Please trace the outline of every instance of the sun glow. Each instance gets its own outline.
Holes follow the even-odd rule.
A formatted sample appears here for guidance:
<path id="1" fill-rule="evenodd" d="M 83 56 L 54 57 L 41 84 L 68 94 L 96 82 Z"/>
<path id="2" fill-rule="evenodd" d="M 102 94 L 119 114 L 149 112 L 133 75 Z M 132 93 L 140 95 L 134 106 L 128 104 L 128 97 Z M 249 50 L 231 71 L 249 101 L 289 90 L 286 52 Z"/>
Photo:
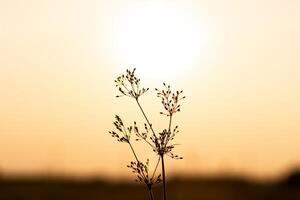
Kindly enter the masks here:
<path id="1" fill-rule="evenodd" d="M 188 13 L 184 8 L 180 9 L 176 9 L 157 3 L 148 4 L 135 9 L 126 9 L 126 12 L 123 12 L 117 22 L 115 33 L 116 54 L 122 65 L 138 68 L 141 74 L 147 74 L 147 78 L 158 79 L 169 77 L 181 76 L 191 68 L 195 67 L 199 64 L 208 41 L 208 33 L 207 29 L 201 21 L 197 13 L 192 13 L 190 8 Z"/>

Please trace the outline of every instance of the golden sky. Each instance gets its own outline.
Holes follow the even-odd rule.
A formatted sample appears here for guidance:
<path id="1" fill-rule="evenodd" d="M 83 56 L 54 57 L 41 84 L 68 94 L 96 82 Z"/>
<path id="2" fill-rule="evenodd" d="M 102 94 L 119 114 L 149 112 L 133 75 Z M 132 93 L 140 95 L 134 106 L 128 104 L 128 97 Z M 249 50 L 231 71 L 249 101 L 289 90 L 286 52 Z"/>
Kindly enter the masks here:
<path id="1" fill-rule="evenodd" d="M 168 172 L 209 174 L 236 173 L 260 177 L 275 177 L 291 167 L 300 164 L 299 150 L 300 142 L 300 37 L 299 14 L 300 0 L 238 0 L 184 1 L 144 0 L 112 1 L 38 0 L 0 1 L 0 173 L 59 173 L 87 175 L 99 174 L 117 177 L 131 175 L 125 166 L 132 156 L 127 146 L 123 144 L 119 144 L 110 137 L 107 131 L 113 129 L 112 123 L 114 114 L 119 113 L 129 123 L 136 119 L 139 123 L 143 123 L 143 118 L 134 102 L 126 98 L 115 99 L 117 92 L 112 81 L 127 68 L 137 67 L 137 73 L 142 79 L 143 85 L 152 89 L 149 93 L 142 97 L 141 101 L 155 127 L 160 128 L 166 126 L 167 120 L 158 114 L 162 108 L 153 89 L 166 82 L 179 89 L 183 89 L 187 97 L 182 106 L 182 112 L 175 116 L 175 121 L 182 130 L 176 141 L 181 144 L 176 151 L 185 158 L 181 161 L 168 161 Z"/>

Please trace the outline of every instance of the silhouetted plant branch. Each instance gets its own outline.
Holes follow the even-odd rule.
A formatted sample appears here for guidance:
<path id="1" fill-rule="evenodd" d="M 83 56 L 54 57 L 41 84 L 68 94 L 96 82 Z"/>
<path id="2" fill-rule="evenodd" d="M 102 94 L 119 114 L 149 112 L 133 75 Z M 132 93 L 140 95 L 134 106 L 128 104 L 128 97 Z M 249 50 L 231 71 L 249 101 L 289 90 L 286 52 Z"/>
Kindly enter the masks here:
<path id="1" fill-rule="evenodd" d="M 148 171 L 149 165 L 149 159 L 147 159 L 146 164 L 142 163 L 139 159 L 134 149 L 130 139 L 131 138 L 131 134 L 133 130 L 133 126 L 126 127 L 123 122 L 121 118 L 117 115 L 115 117 L 116 121 L 114 122 L 113 123 L 118 131 L 117 132 L 113 131 L 109 131 L 112 137 L 116 137 L 117 141 L 121 142 L 128 143 L 136 161 L 131 161 L 130 165 L 127 165 L 127 167 L 132 169 L 132 172 L 136 174 L 137 177 L 136 181 L 145 183 L 149 192 L 150 200 L 154 200 L 153 191 L 152 193 L 153 178 L 149 179 L 149 169 Z M 159 183 L 159 176 L 155 181 L 155 183 Z"/>
<path id="2" fill-rule="evenodd" d="M 128 143 L 134 156 L 135 160 L 131 162 L 128 166 L 137 177 L 136 181 L 145 183 L 148 189 L 150 198 L 152 200 L 154 199 L 152 188 L 153 185 L 163 182 L 163 196 L 164 200 L 167 200 L 166 178 L 165 171 L 165 163 L 164 156 L 166 155 L 175 159 L 183 159 L 180 156 L 173 154 L 172 149 L 173 150 L 176 144 L 172 143 L 171 142 L 179 131 L 177 125 L 172 131 L 172 119 L 174 114 L 180 111 L 180 100 L 184 99 L 186 96 L 181 97 L 183 91 L 177 91 L 173 93 L 170 86 L 163 83 L 164 89 L 160 90 L 156 89 L 158 98 L 161 98 L 164 109 L 164 112 L 159 113 L 168 117 L 169 117 L 169 121 L 168 128 L 156 134 L 146 114 L 139 101 L 139 97 L 149 90 L 149 88 L 140 88 L 140 79 L 135 76 L 135 68 L 131 71 L 126 69 L 126 75 L 121 75 L 115 80 L 116 86 L 121 94 L 116 97 L 126 96 L 135 99 L 137 104 L 143 115 L 147 123 L 144 123 L 144 131 L 140 130 L 135 121 L 133 126 L 126 127 L 120 117 L 116 115 L 114 124 L 119 133 L 112 131 L 109 132 L 112 136 L 117 138 L 118 141 Z M 149 160 L 148 158 L 145 164 L 140 161 L 133 147 L 131 140 L 130 140 L 132 131 L 136 136 L 136 141 L 143 141 L 149 145 L 158 156 L 157 162 L 151 176 L 149 173 Z M 161 161 L 162 171 L 162 180 L 161 175 L 155 176 L 160 161 Z"/>

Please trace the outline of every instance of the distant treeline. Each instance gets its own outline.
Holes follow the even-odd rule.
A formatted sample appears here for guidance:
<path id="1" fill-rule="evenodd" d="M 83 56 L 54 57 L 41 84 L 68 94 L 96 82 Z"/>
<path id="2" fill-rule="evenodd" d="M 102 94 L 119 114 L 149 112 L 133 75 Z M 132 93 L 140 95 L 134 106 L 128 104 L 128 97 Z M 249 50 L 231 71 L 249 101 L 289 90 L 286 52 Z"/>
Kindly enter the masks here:
<path id="1" fill-rule="evenodd" d="M 93 200 L 106 199 L 113 200 L 117 199 L 128 200 L 133 200 L 148 199 L 147 193 L 143 185 L 132 182 L 114 182 L 97 179 L 74 179 L 63 177 L 48 177 L 21 178 L 15 177 L 11 178 L 0 179 L 0 200 L 7 200 L 65 200 L 69 199 L 76 200 Z M 170 180 L 168 184 L 169 198 L 172 200 L 184 200 L 182 199 L 194 200 L 198 199 L 203 200 L 289 200 L 300 200 L 300 170 L 296 170 L 281 180 L 274 182 L 258 182 L 252 181 L 239 177 L 217 177 L 213 178 L 197 177 L 190 178 L 179 177 L 175 177 Z M 162 199 L 162 194 L 161 187 L 155 187 L 154 192 L 157 199 Z"/>

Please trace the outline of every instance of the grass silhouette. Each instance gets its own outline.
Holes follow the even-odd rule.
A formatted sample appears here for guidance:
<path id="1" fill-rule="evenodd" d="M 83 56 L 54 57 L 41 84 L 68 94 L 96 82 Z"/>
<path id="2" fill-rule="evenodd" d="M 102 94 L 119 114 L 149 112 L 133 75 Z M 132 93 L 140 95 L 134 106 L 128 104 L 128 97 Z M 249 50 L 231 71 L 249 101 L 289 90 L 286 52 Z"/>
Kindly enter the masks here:
<path id="1" fill-rule="evenodd" d="M 135 68 L 131 71 L 126 69 L 126 74 L 123 74 L 115 79 L 116 86 L 121 94 L 116 97 L 129 97 L 135 100 L 146 121 L 143 132 L 140 130 L 135 121 L 132 126 L 125 126 L 123 120 L 116 114 L 114 124 L 116 128 L 116 131 L 109 131 L 112 137 L 116 137 L 119 142 L 123 142 L 128 144 L 134 156 L 135 161 L 131 161 L 128 166 L 137 177 L 136 181 L 144 183 L 147 187 L 150 199 L 154 200 L 152 186 L 161 182 L 163 182 L 163 199 L 167 200 L 166 176 L 165 161 L 165 155 L 166 155 L 174 159 L 181 159 L 183 158 L 173 153 L 173 150 L 175 146 L 172 142 L 179 131 L 176 125 L 172 130 L 172 119 L 175 113 L 180 112 L 180 101 L 186 97 L 182 95 L 183 91 L 172 92 L 170 85 L 163 84 L 164 88 L 160 90 L 155 88 L 157 95 L 161 100 L 164 110 L 161 114 L 169 118 L 169 122 L 168 127 L 160 132 L 155 132 L 152 125 L 147 116 L 139 100 L 141 96 L 149 90 L 149 88 L 140 88 L 140 79 L 135 76 Z M 149 158 L 144 164 L 139 158 L 134 148 L 132 140 L 132 133 L 134 133 L 136 137 L 135 141 L 143 141 L 152 148 L 153 152 L 158 156 L 155 167 L 151 175 L 149 168 Z M 156 175 L 156 173 L 159 163 L 161 163 L 161 174 Z"/>

